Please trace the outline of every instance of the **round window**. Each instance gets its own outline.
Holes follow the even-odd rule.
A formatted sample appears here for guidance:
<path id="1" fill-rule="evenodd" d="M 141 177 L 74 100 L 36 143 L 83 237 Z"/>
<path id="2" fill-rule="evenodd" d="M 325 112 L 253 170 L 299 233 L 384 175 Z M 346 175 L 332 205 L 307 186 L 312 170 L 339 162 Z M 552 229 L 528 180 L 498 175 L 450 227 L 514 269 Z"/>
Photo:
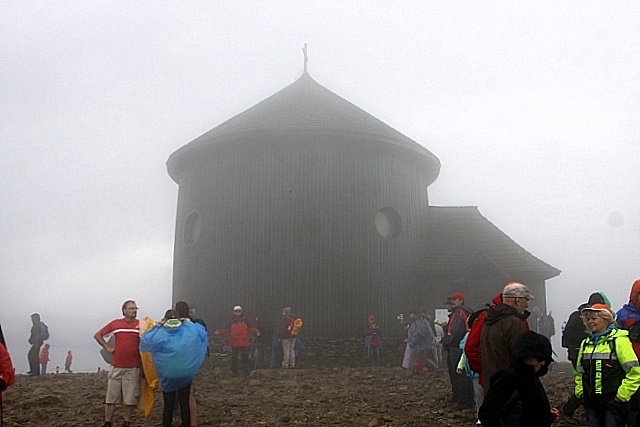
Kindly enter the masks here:
<path id="1" fill-rule="evenodd" d="M 183 239 L 185 244 L 194 244 L 198 239 L 200 235 L 201 229 L 201 218 L 199 212 L 191 212 L 188 216 L 185 222 Z"/>
<path id="2" fill-rule="evenodd" d="M 394 239 L 400 236 L 402 226 L 401 225 L 401 220 L 400 216 L 396 210 L 390 207 L 384 207 L 377 212 L 375 218 L 375 225 L 378 232 L 384 239 Z"/>

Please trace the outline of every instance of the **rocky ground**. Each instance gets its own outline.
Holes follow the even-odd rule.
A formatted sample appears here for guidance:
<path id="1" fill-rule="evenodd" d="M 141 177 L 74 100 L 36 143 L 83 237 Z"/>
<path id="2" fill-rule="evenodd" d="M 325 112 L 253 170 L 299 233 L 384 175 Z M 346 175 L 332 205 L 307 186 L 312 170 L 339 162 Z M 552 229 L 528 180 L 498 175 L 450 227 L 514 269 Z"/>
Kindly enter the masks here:
<path id="1" fill-rule="evenodd" d="M 253 371 L 249 377 L 232 377 L 228 369 L 228 358 L 214 355 L 206 360 L 196 379 L 196 395 L 199 405 L 198 426 L 474 426 L 476 421 L 473 410 L 455 410 L 445 404 L 450 396 L 448 377 L 437 378 L 427 373 L 416 375 L 410 380 L 405 379 L 402 368 L 389 366 L 372 369 L 364 366 L 361 360 L 308 358 L 295 370 L 272 369 Z M 100 426 L 103 415 L 103 402 L 106 385 L 106 372 L 94 373 L 49 375 L 42 377 L 17 376 L 16 384 L 3 394 L 4 426 Z M 559 406 L 571 388 L 570 364 L 556 364 L 548 375 L 543 378 L 552 405 Z M 161 426 L 162 397 L 158 394 L 152 416 L 146 419 L 136 412 L 133 426 Z M 122 414 L 118 408 L 114 426 L 121 426 Z M 554 425 L 567 426 L 567 422 L 561 421 Z"/>

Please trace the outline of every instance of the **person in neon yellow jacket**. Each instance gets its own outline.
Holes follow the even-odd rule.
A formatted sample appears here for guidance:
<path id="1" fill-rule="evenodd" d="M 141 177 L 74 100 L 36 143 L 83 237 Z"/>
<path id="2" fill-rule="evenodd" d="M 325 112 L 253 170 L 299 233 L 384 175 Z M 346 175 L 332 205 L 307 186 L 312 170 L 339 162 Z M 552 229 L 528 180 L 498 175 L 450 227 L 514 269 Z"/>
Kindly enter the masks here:
<path id="1" fill-rule="evenodd" d="M 575 383 L 575 393 L 578 398 L 582 398 L 586 410 L 589 427 L 622 427 L 626 425 L 630 410 L 628 402 L 640 386 L 640 365 L 637 357 L 633 350 L 627 331 L 618 329 L 615 323 L 612 310 L 606 304 L 595 304 L 590 307 L 584 308 L 581 312 L 583 321 L 590 333 L 589 337 L 585 338 L 581 344 L 577 360 Z"/>

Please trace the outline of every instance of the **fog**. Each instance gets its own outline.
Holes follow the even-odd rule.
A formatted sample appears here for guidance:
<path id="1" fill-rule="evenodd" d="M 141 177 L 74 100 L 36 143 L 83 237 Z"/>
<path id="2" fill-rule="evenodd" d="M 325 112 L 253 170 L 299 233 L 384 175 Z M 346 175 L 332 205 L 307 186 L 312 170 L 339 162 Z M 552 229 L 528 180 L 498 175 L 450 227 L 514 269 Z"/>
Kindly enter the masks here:
<path id="1" fill-rule="evenodd" d="M 214 2 L 6 2 L 0 2 L 0 149 L 1 323 L 18 372 L 26 372 L 30 314 L 38 311 L 51 330 L 51 367 L 62 366 L 67 349 L 75 350 L 75 370 L 95 370 L 101 364 L 92 334 L 108 321 L 119 316 L 123 300 L 136 299 L 142 316 L 160 317 L 171 303 L 172 258 L 177 187 L 166 172 L 165 162 L 172 151 L 293 82 L 303 71 L 302 45 L 307 42 L 310 76 L 323 85 L 429 149 L 442 161 L 441 175 L 430 188 L 431 205 L 471 205 L 531 253 L 562 271 L 562 275 L 547 282 L 548 304 L 559 328 L 564 318 L 593 291 L 605 290 L 616 310 L 627 300 L 632 282 L 639 277 L 640 215 L 640 7 L 637 3 L 533 2 L 346 2 L 342 1 Z"/>

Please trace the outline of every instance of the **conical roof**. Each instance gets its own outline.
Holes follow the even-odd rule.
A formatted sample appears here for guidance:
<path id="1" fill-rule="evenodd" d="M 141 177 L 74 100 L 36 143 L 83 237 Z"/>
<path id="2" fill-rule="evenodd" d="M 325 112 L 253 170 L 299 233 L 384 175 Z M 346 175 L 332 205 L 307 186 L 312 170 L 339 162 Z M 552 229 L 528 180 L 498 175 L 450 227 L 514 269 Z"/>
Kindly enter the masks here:
<path id="1" fill-rule="evenodd" d="M 334 141 L 344 141 L 354 137 L 411 151 L 424 163 L 430 183 L 434 181 L 439 173 L 440 165 L 438 158 L 422 146 L 346 100 L 317 83 L 308 73 L 304 74 L 292 84 L 240 114 L 235 116 L 179 149 L 170 156 L 167 163 L 170 175 L 175 179 L 182 164 L 192 154 L 196 156 L 199 148 L 228 143 L 256 142 L 266 135 L 272 138 L 282 135 L 315 135 L 330 135 Z"/>

